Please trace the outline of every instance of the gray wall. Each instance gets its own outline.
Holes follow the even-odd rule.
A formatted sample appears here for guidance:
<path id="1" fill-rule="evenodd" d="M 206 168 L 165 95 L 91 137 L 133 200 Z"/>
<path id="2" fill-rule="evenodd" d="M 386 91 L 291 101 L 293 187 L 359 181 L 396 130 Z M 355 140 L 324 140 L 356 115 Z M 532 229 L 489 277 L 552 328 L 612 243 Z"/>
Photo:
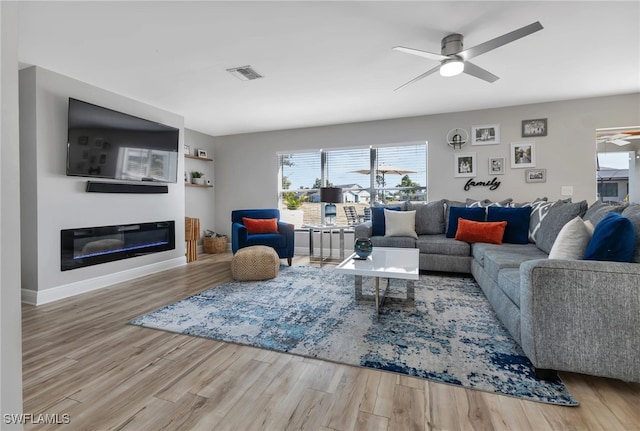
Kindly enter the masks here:
<path id="1" fill-rule="evenodd" d="M 72 97 L 112 109 L 172 126 L 180 129 L 180 149 L 184 141 L 184 121 L 182 117 L 144 104 L 38 67 L 31 67 L 20 71 L 20 133 L 22 202 L 22 250 L 23 297 L 26 301 L 41 303 L 101 287 L 123 280 L 170 267 L 185 264 L 184 251 L 184 185 L 180 177 L 177 183 L 168 185 L 169 194 L 121 194 L 85 193 L 87 178 L 66 176 L 66 155 L 68 98 Z M 176 220 L 176 250 L 169 251 L 67 271 L 60 271 L 60 229 L 147 222 L 160 220 Z M 184 172 L 184 158 L 180 155 L 178 172 Z"/>
<path id="2" fill-rule="evenodd" d="M 196 131 L 185 129 L 185 144 L 189 146 L 191 155 L 196 155 L 196 150 L 201 149 L 207 151 L 207 157 L 213 159 L 214 162 L 210 162 L 186 158 L 184 168 L 190 180 L 190 172 L 196 170 L 205 174 L 205 178 L 209 179 L 213 182 L 214 188 L 185 187 L 185 216 L 199 218 L 202 232 L 207 229 L 215 231 L 215 221 L 214 206 L 216 185 L 214 181 L 214 166 L 215 161 L 214 153 L 214 138 Z M 202 240 L 198 241 L 201 245 Z"/>
<path id="3" fill-rule="evenodd" d="M 17 47 L 18 43 L 17 28 L 18 15 L 16 2 L 0 2 L 0 32 L 2 36 L 0 43 L 0 107 L 2 114 L 0 118 L 0 296 L 0 410 L 3 414 L 18 414 L 22 412 L 22 357 L 20 283 L 20 211 L 19 157 L 18 94 L 18 62 Z M 5 424 L 3 419 L 0 423 L 0 429 L 22 429 L 22 426 Z"/>
<path id="4" fill-rule="evenodd" d="M 509 197 L 522 201 L 544 196 L 554 199 L 562 198 L 562 186 L 573 186 L 573 199 L 592 202 L 596 199 L 595 128 L 637 124 L 640 117 L 640 94 L 625 95 L 545 103 L 472 111 L 301 129 L 218 137 L 215 146 L 217 159 L 224 162 L 215 165 L 216 199 L 215 210 L 216 228 L 225 233 L 230 233 L 230 212 L 236 208 L 259 207 L 274 207 L 277 202 L 277 163 L 276 152 L 315 149 L 377 145 L 428 141 L 428 179 L 429 201 L 444 198 L 463 200 L 467 198 L 500 200 Z M 468 191 L 462 190 L 468 178 L 454 178 L 454 153 L 477 152 L 478 174 L 474 181 L 490 180 L 488 173 L 488 157 L 506 157 L 506 174 L 497 176 L 502 185 L 492 192 L 486 187 L 475 187 Z M 446 144 L 446 135 L 451 128 L 462 127 L 470 132 L 472 125 L 499 124 L 501 128 L 501 141 L 499 145 L 473 146 L 468 144 L 461 150 L 454 150 Z M 536 168 L 547 168 L 547 183 L 525 183 L 524 169 L 511 169 L 509 161 L 510 142 L 535 141 L 537 155 Z M 548 118 L 548 133 L 547 137 L 521 138 L 521 120 L 536 118 Z"/>

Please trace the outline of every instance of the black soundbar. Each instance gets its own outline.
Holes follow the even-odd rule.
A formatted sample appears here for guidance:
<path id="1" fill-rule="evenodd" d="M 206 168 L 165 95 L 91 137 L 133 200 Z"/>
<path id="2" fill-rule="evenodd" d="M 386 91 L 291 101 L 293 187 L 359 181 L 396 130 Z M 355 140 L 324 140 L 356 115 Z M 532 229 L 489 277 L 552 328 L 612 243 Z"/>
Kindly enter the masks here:
<path id="1" fill-rule="evenodd" d="M 168 193 L 168 185 L 163 185 L 139 184 L 123 183 L 98 182 L 92 181 L 87 181 L 86 192 L 109 193 L 128 193 L 149 194 Z"/>

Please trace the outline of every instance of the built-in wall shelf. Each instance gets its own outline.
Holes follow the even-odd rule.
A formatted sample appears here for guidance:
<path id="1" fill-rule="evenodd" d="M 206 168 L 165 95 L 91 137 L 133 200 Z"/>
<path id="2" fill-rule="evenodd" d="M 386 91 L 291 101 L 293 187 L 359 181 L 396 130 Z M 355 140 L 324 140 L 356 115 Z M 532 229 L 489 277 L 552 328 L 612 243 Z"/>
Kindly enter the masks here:
<path id="1" fill-rule="evenodd" d="M 214 186 L 212 185 L 204 184 L 204 185 L 189 183 L 187 183 L 183 184 L 187 187 L 194 187 L 207 188 L 211 188 Z"/>
<path id="2" fill-rule="evenodd" d="M 186 158 L 198 160 L 210 162 L 213 162 L 213 159 L 209 158 L 195 156 L 193 155 L 189 155 L 185 154 L 184 157 Z"/>

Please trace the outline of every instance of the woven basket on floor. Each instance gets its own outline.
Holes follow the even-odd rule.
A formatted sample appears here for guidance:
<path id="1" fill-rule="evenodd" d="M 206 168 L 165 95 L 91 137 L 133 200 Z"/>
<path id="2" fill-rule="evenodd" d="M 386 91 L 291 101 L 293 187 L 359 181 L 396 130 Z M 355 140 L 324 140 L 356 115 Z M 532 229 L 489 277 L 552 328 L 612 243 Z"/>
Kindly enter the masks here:
<path id="1" fill-rule="evenodd" d="M 209 253 L 213 254 L 222 253 L 226 251 L 228 242 L 227 237 L 223 236 L 221 237 L 205 237 L 203 241 L 203 249 L 205 253 Z"/>

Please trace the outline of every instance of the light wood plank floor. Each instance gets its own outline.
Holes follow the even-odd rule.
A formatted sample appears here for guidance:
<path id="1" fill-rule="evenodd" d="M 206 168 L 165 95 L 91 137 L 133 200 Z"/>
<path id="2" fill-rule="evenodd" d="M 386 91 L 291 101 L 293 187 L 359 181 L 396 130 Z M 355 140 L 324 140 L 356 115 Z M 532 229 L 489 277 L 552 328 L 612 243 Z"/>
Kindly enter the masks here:
<path id="1" fill-rule="evenodd" d="M 71 422 L 65 425 L 28 425 L 24 429 L 88 430 L 486 430 L 640 430 L 640 385 L 613 380 L 566 373 L 561 376 L 581 405 L 575 408 L 547 405 L 386 373 L 127 325 L 130 319 L 230 279 L 231 254 L 201 255 L 198 262 L 39 307 L 23 305 L 24 413 L 69 414 Z M 308 258 L 294 259 L 294 264 L 308 264 Z"/>

